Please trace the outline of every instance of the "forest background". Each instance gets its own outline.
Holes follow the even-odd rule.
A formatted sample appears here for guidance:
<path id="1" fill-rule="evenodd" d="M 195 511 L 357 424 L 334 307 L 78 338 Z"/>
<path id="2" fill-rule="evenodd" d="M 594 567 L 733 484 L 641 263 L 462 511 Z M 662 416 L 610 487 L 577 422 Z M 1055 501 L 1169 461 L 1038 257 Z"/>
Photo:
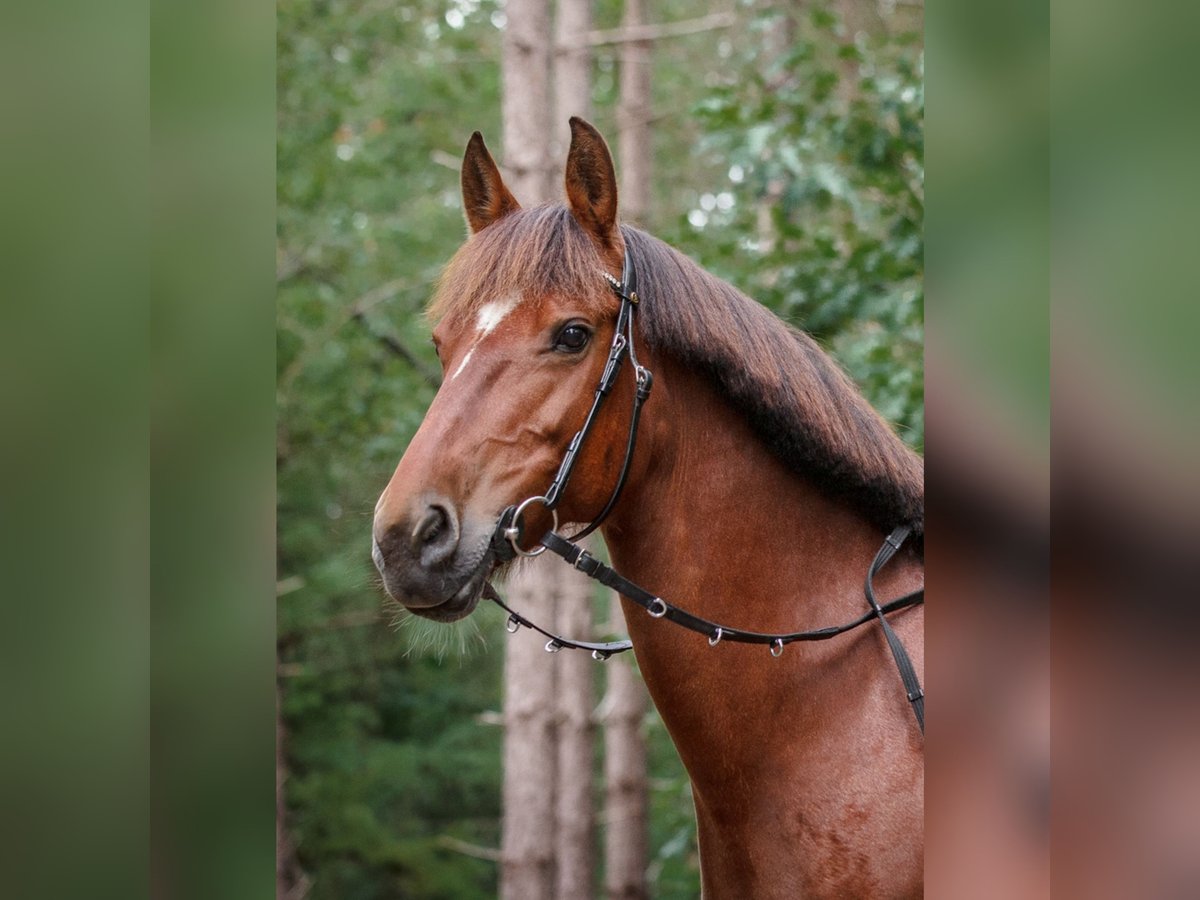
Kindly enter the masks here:
<path id="1" fill-rule="evenodd" d="M 441 645 L 384 605 L 368 553 L 373 503 L 419 423 L 440 379 L 422 310 L 439 270 L 465 237 L 457 171 L 467 136 L 480 129 L 503 165 L 500 59 L 505 4 L 476 0 L 406 3 L 281 0 L 278 9 L 278 427 L 278 681 L 280 708 L 281 859 L 293 887 L 311 898 L 495 897 L 498 865 L 484 851 L 500 847 L 502 617 L 483 609 Z M 913 447 L 923 447 L 923 67 L 920 5 L 866 2 L 713 5 L 661 1 L 648 5 L 647 22 L 685 24 L 654 41 L 652 52 L 652 189 L 639 224 L 821 340 Z M 654 712 L 642 724 L 649 752 L 649 893 L 662 899 L 698 895 L 695 842 L 687 779 Z M 619 78 L 625 44 L 598 40 L 593 49 L 592 120 L 617 150 Z M 596 32 L 619 30 L 624 4 L 599 0 L 592 9 Z"/>

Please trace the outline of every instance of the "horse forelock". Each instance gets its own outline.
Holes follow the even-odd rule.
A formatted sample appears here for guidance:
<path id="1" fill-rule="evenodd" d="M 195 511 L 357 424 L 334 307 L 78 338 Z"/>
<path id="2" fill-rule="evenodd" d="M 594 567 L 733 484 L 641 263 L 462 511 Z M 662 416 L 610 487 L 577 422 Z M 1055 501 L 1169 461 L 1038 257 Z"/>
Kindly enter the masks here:
<path id="1" fill-rule="evenodd" d="M 766 446 L 791 469 L 856 508 L 884 532 L 904 523 L 923 533 L 923 463 L 868 403 L 851 380 L 809 335 L 786 324 L 766 309 L 653 236 L 624 225 L 621 234 L 634 253 L 640 292 L 639 329 L 650 351 L 701 372 L 747 421 Z M 600 312 L 616 308 L 603 276 L 605 267 L 597 247 L 563 204 L 535 206 L 508 214 L 470 237 L 446 266 L 426 314 L 435 322 L 452 316 L 481 329 L 491 321 L 489 311 L 514 302 L 539 302 L 562 295 Z"/>
<path id="2" fill-rule="evenodd" d="M 490 310 L 513 303 L 539 302 L 552 296 L 566 296 L 598 311 L 616 306 L 603 277 L 605 267 L 595 244 L 563 204 L 547 204 L 512 212 L 471 236 L 446 265 L 427 310 L 427 316 L 435 323 L 451 316 L 484 328 L 493 320 L 487 316 Z"/>

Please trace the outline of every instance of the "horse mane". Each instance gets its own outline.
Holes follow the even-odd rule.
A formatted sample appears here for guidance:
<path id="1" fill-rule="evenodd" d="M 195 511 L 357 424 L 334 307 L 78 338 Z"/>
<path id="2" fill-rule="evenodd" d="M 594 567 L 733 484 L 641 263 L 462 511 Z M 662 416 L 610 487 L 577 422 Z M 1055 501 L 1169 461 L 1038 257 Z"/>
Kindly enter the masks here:
<path id="1" fill-rule="evenodd" d="M 811 336 L 783 322 L 768 309 L 706 271 L 670 246 L 643 232 L 625 226 L 622 233 L 634 252 L 641 297 L 639 321 L 648 346 L 708 375 L 718 390 L 741 412 L 764 443 L 793 470 L 818 484 L 825 492 L 854 506 L 885 533 L 902 524 L 911 525 L 919 537 L 923 532 L 923 463 L 870 405 L 852 381 Z"/>
<path id="2" fill-rule="evenodd" d="M 923 532 L 923 462 L 868 403 L 846 373 L 811 338 L 663 242 L 633 227 L 621 226 L 623 238 L 633 252 L 639 285 L 639 329 L 649 349 L 705 374 L 776 456 L 829 495 L 849 504 L 885 533 L 902 524 L 912 525 L 921 547 Z M 472 236 L 447 266 L 429 309 L 429 316 L 468 315 L 490 300 L 516 292 L 528 297 L 568 294 L 598 311 L 612 304 L 612 295 L 601 276 L 603 266 L 596 246 L 564 205 L 545 205 L 513 212 Z"/>

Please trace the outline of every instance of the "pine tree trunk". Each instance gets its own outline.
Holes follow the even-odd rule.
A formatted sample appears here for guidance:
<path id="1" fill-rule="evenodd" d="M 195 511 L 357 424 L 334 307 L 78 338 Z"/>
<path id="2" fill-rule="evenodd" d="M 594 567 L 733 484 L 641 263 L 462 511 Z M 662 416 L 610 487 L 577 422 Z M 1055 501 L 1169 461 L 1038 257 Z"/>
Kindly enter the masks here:
<path id="1" fill-rule="evenodd" d="M 647 754 L 642 725 L 649 703 L 643 682 L 627 656 L 617 656 L 607 662 L 607 692 L 602 705 L 605 755 L 605 862 L 606 896 L 612 900 L 642 900 L 649 897 L 646 875 L 648 864 Z M 652 41 L 628 43 L 622 49 L 618 114 L 621 218 L 636 224 L 645 224 L 651 200 Z M 628 28 L 646 24 L 647 0 L 626 0 L 622 26 Z M 625 633 L 620 597 L 612 595 L 611 630 Z"/>
<path id="2" fill-rule="evenodd" d="M 552 900 L 555 883 L 555 774 L 558 762 L 555 735 L 555 667 L 543 650 L 543 643 L 534 632 L 523 630 L 506 639 L 504 707 L 505 726 L 502 843 L 500 895 L 503 900 Z M 502 53 L 504 157 L 506 182 L 520 203 L 529 206 L 547 199 L 552 195 L 548 168 L 550 127 L 549 86 L 551 37 L 549 0 L 508 0 Z M 509 594 L 514 606 L 536 621 L 552 621 L 555 601 L 553 562 L 540 558 L 511 578 Z"/>
<path id="3" fill-rule="evenodd" d="M 786 180 L 777 177 L 769 180 L 756 204 L 756 230 L 761 254 L 768 254 L 774 251 L 778 237 L 775 214 L 786 187 Z M 785 6 L 778 9 L 778 18 L 763 37 L 762 54 L 765 70 L 782 59 L 791 49 L 796 37 L 796 23 L 795 12 L 792 8 Z M 767 85 L 775 91 L 784 86 L 787 80 L 787 67 L 779 66 L 779 73 Z"/>
<path id="4" fill-rule="evenodd" d="M 642 725 L 648 706 L 648 700 L 643 682 L 626 655 L 611 658 L 606 665 L 608 684 L 603 710 L 606 797 L 605 802 L 606 837 L 605 847 L 606 895 L 610 900 L 646 900 L 649 896 L 646 875 L 648 863 L 647 757 Z M 613 631 L 625 631 L 620 599 L 614 594 L 612 598 Z"/>
<path id="5" fill-rule="evenodd" d="M 556 655 L 558 707 L 557 832 L 556 839 L 557 877 L 556 900 L 591 900 L 595 858 L 595 806 L 592 789 L 594 765 L 593 672 L 596 664 L 586 652 L 564 650 Z M 593 619 L 591 607 L 592 581 L 575 569 L 562 564 L 559 572 L 561 580 L 556 620 L 558 633 L 568 637 L 591 638 Z"/>
<path id="6" fill-rule="evenodd" d="M 505 900 L 549 900 L 554 896 L 555 874 L 555 793 L 557 758 L 555 735 L 556 701 L 553 662 L 543 650 L 544 638 L 524 628 L 506 639 L 504 717 L 505 724 L 501 884 L 500 896 Z M 512 605 L 535 621 L 553 621 L 555 598 L 552 585 L 546 583 L 553 561 L 543 559 L 534 560 L 525 571 L 509 580 L 509 595 Z"/>
<path id="7" fill-rule="evenodd" d="M 652 115 L 651 79 L 652 73 L 652 41 L 637 41 L 626 44 L 621 51 L 620 80 L 620 96 L 618 104 L 618 154 L 620 165 L 620 213 L 623 220 L 644 226 L 651 199 L 651 172 L 652 150 L 650 126 Z M 622 27 L 627 29 L 646 24 L 646 0 L 625 0 Z"/>
<path id="8" fill-rule="evenodd" d="M 507 20 L 502 41 L 502 105 L 505 181 L 521 205 L 528 206 L 553 198 L 556 188 L 552 181 L 550 136 L 551 132 L 550 79 L 552 38 L 549 0 L 509 0 L 505 8 Z"/>
<path id="9" fill-rule="evenodd" d="M 592 900 L 593 880 L 595 861 L 595 807 L 592 788 L 594 766 L 593 675 L 595 663 L 585 652 L 565 651 L 556 655 L 559 705 L 557 826 L 556 847 L 557 867 L 556 900 Z M 554 134 L 559 137 L 554 152 L 556 180 L 561 179 L 570 134 L 568 120 L 572 116 L 591 118 L 591 50 L 578 39 L 592 27 L 591 0 L 558 0 L 554 67 L 555 111 Z M 589 640 L 592 632 L 591 581 L 581 573 L 561 563 L 556 570 L 559 580 L 557 633 Z"/>
<path id="10" fill-rule="evenodd" d="M 558 869 L 556 900 L 590 900 L 595 863 L 595 806 L 591 781 L 595 766 L 593 672 L 596 663 L 585 654 L 573 650 L 556 655 L 558 686 L 558 781 L 556 853 Z M 592 0 L 558 0 L 554 62 L 554 178 L 560 179 L 570 140 L 569 120 L 573 114 L 588 120 L 592 114 L 592 53 L 579 39 L 592 28 Z M 592 637 L 592 584 L 587 577 L 565 565 L 556 568 L 558 579 L 558 609 L 556 619 L 558 634 L 586 639 Z"/>
<path id="11" fill-rule="evenodd" d="M 570 138 L 569 117 L 577 116 L 590 121 L 592 116 L 592 50 L 580 40 L 592 27 L 591 0 L 559 0 L 556 24 L 556 40 L 554 80 L 556 94 L 554 132 L 556 136 L 554 155 L 557 175 L 561 175 Z"/>

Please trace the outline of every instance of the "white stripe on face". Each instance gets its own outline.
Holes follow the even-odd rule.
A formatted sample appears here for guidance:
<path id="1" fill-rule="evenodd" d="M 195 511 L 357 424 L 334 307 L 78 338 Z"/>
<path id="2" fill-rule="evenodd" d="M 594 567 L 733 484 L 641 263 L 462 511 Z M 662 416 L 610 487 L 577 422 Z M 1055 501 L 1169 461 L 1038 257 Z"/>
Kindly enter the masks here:
<path id="1" fill-rule="evenodd" d="M 458 376 L 465 368 L 474 352 L 474 347 L 472 347 L 464 357 L 462 361 L 451 377 L 451 381 Z"/>

